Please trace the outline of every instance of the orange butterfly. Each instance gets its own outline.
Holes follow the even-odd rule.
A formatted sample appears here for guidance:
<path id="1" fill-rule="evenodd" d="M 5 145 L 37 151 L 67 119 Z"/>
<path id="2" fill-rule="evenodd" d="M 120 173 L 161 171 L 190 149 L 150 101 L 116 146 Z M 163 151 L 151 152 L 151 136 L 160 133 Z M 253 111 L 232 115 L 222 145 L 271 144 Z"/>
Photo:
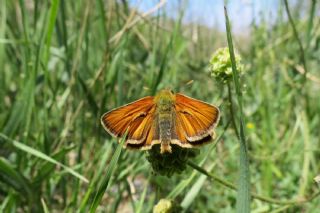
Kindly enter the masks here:
<path id="1" fill-rule="evenodd" d="M 192 148 L 210 141 L 215 135 L 214 129 L 219 120 L 220 114 L 218 108 L 209 104 L 186 96 L 179 93 L 175 94 L 169 90 L 161 90 L 155 97 L 149 96 L 143 98 L 105 113 L 101 118 L 101 122 L 105 130 L 113 136 L 120 138 L 127 132 L 125 147 L 143 150 L 151 149 L 154 144 L 161 144 L 160 153 L 172 153 L 170 144 L 175 144 L 185 148 Z"/>

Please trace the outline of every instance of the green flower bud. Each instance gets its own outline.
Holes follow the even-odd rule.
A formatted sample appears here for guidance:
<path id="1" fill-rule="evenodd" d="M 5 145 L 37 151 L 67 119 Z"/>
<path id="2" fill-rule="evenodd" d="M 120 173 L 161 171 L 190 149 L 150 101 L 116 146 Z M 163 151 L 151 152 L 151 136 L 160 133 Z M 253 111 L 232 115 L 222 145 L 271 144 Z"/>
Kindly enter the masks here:
<path id="1" fill-rule="evenodd" d="M 219 48 L 212 56 L 210 62 L 209 69 L 211 73 L 211 75 L 215 77 L 218 81 L 225 83 L 231 79 L 232 79 L 232 67 L 231 60 L 228 48 Z M 241 64 L 241 59 L 240 55 L 235 53 L 235 55 L 237 70 L 239 74 L 239 76 L 243 75 L 244 71 L 244 68 L 242 62 Z"/>
<path id="2" fill-rule="evenodd" d="M 153 211 L 153 213 L 176 213 L 181 212 L 182 209 L 178 204 L 171 200 L 166 199 L 162 199 L 154 206 Z"/>

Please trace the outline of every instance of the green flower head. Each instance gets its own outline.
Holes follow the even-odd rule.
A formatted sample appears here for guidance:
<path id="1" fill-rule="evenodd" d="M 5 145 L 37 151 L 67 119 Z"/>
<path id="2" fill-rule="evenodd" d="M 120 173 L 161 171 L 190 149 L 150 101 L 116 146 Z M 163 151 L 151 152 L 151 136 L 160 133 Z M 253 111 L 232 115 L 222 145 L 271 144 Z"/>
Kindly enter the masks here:
<path id="1" fill-rule="evenodd" d="M 197 149 L 188 149 L 182 148 L 176 145 L 172 145 L 172 153 L 168 153 L 162 154 L 159 151 L 159 147 L 155 146 L 149 151 L 148 150 L 147 159 L 150 163 L 154 172 L 161 175 L 165 176 L 170 177 L 174 174 L 177 173 L 179 174 L 185 170 L 187 166 L 187 162 L 189 158 L 193 158 L 199 154 L 201 152 Z"/>
<path id="2" fill-rule="evenodd" d="M 212 56 L 210 62 L 209 69 L 211 73 L 211 75 L 215 77 L 218 81 L 225 83 L 231 79 L 232 79 L 232 67 L 231 60 L 228 48 L 219 48 Z M 235 54 L 235 55 L 237 70 L 240 76 L 243 74 L 244 70 L 243 64 L 241 62 L 241 58 L 239 54 Z"/>

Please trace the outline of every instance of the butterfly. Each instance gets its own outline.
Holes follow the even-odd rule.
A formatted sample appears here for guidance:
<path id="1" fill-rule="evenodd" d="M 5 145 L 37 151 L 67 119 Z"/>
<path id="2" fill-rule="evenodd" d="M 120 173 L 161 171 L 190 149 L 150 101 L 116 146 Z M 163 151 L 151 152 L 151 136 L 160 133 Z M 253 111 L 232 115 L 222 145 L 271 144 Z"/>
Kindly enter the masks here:
<path id="1" fill-rule="evenodd" d="M 211 141 L 215 136 L 214 129 L 219 122 L 220 112 L 216 106 L 191 98 L 180 93 L 175 94 L 170 90 L 165 89 L 160 91 L 156 96 L 147 96 L 136 101 L 112 110 L 102 115 L 101 119 L 101 123 L 105 130 L 114 137 L 121 138 L 126 134 L 126 140 L 124 146 L 128 148 L 143 150 L 147 150 L 151 149 L 153 145 L 160 144 L 160 154 L 172 152 L 171 144 L 174 144 L 184 148 L 193 148 Z"/>

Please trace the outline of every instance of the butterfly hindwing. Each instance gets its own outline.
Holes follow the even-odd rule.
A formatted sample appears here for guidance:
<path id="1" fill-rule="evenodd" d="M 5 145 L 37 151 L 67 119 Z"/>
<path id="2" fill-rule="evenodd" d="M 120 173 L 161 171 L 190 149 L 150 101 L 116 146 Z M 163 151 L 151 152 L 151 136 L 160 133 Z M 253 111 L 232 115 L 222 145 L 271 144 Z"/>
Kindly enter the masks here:
<path id="1" fill-rule="evenodd" d="M 150 127 L 148 132 L 147 133 L 146 138 L 144 143 L 144 147 L 141 149 L 145 150 L 150 149 L 153 145 L 158 144 L 160 144 L 159 134 L 159 130 L 158 123 L 157 115 L 155 115 L 151 126 Z"/>

